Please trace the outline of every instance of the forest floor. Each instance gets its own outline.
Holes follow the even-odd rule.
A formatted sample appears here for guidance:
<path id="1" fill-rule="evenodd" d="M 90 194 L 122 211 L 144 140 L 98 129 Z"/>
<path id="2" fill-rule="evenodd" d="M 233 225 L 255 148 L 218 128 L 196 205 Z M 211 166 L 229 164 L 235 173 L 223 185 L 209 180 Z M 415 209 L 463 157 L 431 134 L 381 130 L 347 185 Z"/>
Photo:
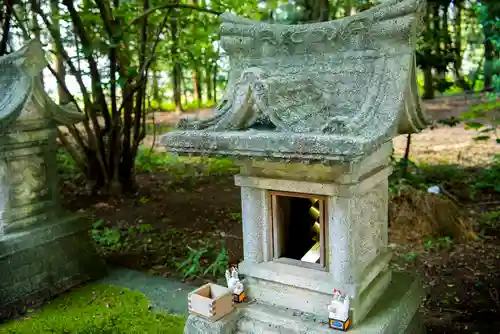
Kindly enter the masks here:
<path id="1" fill-rule="evenodd" d="M 156 275 L 202 280 L 213 280 L 221 276 L 228 262 L 235 263 L 242 258 L 242 232 L 239 189 L 233 185 L 233 175 L 238 171 L 229 160 L 174 158 L 162 153 L 152 153 L 152 157 L 139 157 L 138 193 L 131 197 L 109 198 L 88 195 L 78 181 L 66 178 L 61 186 L 68 209 L 90 213 L 96 222 L 91 232 L 108 262 L 113 264 L 146 271 Z M 412 220 L 405 226 L 390 226 L 390 243 L 396 254 L 393 263 L 395 270 L 419 272 L 429 293 L 423 305 L 427 328 L 430 333 L 500 333 L 500 209 L 500 189 L 494 189 L 500 177 L 500 165 L 491 165 L 494 155 L 500 152 L 494 141 L 474 142 L 476 132 L 464 129 L 463 124 L 453 127 L 437 124 L 434 128 L 412 136 L 411 157 L 425 174 L 423 188 L 433 184 L 440 184 L 449 192 L 465 214 L 472 219 L 471 225 L 479 236 L 477 240 L 465 243 L 443 235 L 428 236 L 424 239 L 405 238 L 405 231 L 411 229 Z M 434 119 L 457 116 L 478 101 L 474 98 L 455 97 L 437 99 L 426 104 Z M 157 124 L 168 127 L 177 122 L 179 115 L 171 114 L 155 116 Z M 404 151 L 406 136 L 395 138 L 395 154 L 400 157 Z M 153 137 L 149 136 L 145 146 L 153 145 Z M 211 110 L 204 110 L 200 114 L 209 115 Z"/>

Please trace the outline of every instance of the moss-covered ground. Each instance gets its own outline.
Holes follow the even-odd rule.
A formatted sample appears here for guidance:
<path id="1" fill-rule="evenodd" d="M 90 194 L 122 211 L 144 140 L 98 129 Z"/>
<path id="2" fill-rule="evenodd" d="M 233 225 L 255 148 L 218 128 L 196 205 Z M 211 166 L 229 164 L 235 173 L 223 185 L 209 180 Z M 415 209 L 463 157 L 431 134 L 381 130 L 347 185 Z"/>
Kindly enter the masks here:
<path id="1" fill-rule="evenodd" d="M 31 333 L 36 334 L 41 333 L 102 334 L 121 333 L 119 334 L 132 333 L 136 334 L 157 333 L 173 334 L 182 333 L 186 319 L 185 317 L 170 314 L 151 310 L 150 301 L 141 293 L 113 286 L 100 284 L 90 284 L 65 294 L 45 305 L 40 309 L 29 312 L 23 317 L 0 326 L 0 334 L 23 333 Z"/>

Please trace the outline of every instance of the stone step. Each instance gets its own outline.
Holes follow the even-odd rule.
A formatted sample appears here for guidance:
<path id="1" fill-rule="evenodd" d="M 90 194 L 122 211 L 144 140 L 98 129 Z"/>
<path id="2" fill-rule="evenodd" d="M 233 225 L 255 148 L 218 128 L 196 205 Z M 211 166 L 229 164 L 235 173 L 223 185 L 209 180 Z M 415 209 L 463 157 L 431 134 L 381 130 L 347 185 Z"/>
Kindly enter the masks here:
<path id="1" fill-rule="evenodd" d="M 328 319 L 319 319 L 314 316 L 302 313 L 289 309 L 278 307 L 274 307 L 264 304 L 252 303 L 242 307 L 244 317 L 238 321 L 238 333 L 273 334 L 281 334 L 288 333 L 292 334 L 299 333 L 316 333 L 320 334 L 325 333 L 331 334 L 332 330 L 328 326 Z"/>
<path id="2" fill-rule="evenodd" d="M 392 283 L 383 298 L 376 304 L 374 308 L 362 322 L 358 324 L 354 323 L 352 327 L 348 330 L 349 334 L 410 334 L 422 332 L 417 320 L 413 321 L 417 312 L 422 294 L 418 279 L 395 272 L 392 278 Z M 336 332 L 328 327 L 328 319 L 318 318 L 317 316 L 281 307 L 273 306 L 263 303 L 251 302 L 239 306 L 243 316 L 237 323 L 237 333 L 246 334 L 319 334 Z"/>

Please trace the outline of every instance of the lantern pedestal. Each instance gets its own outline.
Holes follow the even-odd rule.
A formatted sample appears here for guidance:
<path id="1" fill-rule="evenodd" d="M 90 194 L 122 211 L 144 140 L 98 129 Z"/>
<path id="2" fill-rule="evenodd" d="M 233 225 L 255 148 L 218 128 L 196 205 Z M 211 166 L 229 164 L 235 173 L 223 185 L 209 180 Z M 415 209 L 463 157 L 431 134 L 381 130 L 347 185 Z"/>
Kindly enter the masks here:
<path id="1" fill-rule="evenodd" d="M 29 308 L 41 302 L 89 280 L 102 277 L 105 273 L 104 262 L 98 257 L 88 236 L 89 220 L 82 217 L 68 215 L 67 217 L 61 217 L 58 221 L 32 229 L 0 236 L 0 320 L 11 318 L 23 313 Z"/>

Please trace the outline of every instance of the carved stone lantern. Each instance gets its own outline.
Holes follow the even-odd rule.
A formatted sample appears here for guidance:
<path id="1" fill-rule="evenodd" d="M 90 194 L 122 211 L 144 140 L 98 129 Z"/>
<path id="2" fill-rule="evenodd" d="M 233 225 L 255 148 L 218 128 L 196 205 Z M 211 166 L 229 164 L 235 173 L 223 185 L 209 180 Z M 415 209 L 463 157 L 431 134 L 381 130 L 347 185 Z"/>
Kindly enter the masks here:
<path id="1" fill-rule="evenodd" d="M 80 216 L 66 213 L 62 209 L 58 200 L 56 153 L 57 126 L 74 124 L 82 121 L 82 115 L 75 111 L 56 105 L 44 91 L 41 80 L 41 73 L 46 64 L 45 55 L 38 41 L 31 41 L 19 51 L 0 58 L 0 319 L 8 318 L 22 311 L 27 307 L 103 273 L 103 264 L 98 258 L 88 236 L 89 221 Z"/>
<path id="2" fill-rule="evenodd" d="M 250 303 L 237 305 L 236 311 L 214 323 L 190 315 L 184 333 L 252 333 L 256 332 L 317 333 L 329 332 L 328 309 L 334 290 L 342 291 L 350 300 L 350 333 L 408 333 L 419 331 L 418 312 L 421 292 L 417 279 L 390 272 L 391 251 L 388 247 L 388 178 L 391 173 L 392 138 L 397 135 L 419 131 L 426 125 L 417 90 L 415 70 L 415 43 L 420 11 L 424 5 L 424 0 L 390 0 L 361 13 L 334 21 L 300 25 L 286 25 L 257 22 L 226 13 L 222 15 L 221 44 L 229 57 L 231 67 L 226 92 L 213 117 L 205 120 L 186 120 L 180 123 L 182 129 L 162 136 L 162 143 L 170 152 L 235 157 L 242 168 L 234 180 L 241 189 L 243 226 L 244 260 L 239 266 Z"/>

